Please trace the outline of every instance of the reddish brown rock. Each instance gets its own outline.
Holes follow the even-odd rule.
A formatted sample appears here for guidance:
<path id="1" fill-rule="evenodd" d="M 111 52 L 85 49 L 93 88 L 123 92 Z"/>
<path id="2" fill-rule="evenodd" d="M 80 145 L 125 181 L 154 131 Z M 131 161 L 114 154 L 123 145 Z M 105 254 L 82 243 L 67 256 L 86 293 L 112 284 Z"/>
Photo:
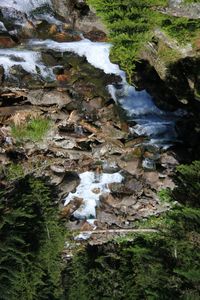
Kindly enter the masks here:
<path id="1" fill-rule="evenodd" d="M 101 42 L 106 42 L 107 40 L 107 36 L 105 32 L 98 30 L 94 30 L 87 32 L 84 36 L 88 39 L 92 40 L 90 41 Z"/>
<path id="2" fill-rule="evenodd" d="M 10 48 L 15 46 L 16 44 L 12 39 L 10 36 L 0 36 L 0 48 Z"/>

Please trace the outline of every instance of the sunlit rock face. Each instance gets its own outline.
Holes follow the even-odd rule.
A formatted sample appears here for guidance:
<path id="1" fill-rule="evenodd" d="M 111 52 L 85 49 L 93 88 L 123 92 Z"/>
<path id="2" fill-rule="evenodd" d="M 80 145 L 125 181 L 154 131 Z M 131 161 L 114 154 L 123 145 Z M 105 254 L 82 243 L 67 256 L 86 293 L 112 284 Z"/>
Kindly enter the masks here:
<path id="1" fill-rule="evenodd" d="M 88 32 L 96 30 L 107 33 L 107 29 L 105 27 L 89 6 L 87 5 L 85 0 L 52 0 L 52 5 L 55 12 L 73 25 L 73 27 L 84 32 Z"/>

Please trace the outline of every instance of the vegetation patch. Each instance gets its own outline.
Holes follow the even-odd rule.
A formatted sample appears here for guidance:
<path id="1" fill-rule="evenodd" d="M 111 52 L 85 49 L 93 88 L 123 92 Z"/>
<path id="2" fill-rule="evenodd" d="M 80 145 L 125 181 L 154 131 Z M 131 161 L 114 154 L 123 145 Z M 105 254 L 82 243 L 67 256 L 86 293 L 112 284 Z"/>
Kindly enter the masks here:
<path id="1" fill-rule="evenodd" d="M 49 119 L 39 118 L 33 118 L 35 119 L 31 119 L 24 124 L 17 125 L 13 125 L 12 128 L 12 135 L 18 142 L 22 142 L 26 140 L 36 141 L 40 141 L 45 135 L 49 129 L 51 124 L 51 122 Z"/>
<path id="2" fill-rule="evenodd" d="M 113 47 L 111 51 L 111 57 L 112 61 L 118 63 L 124 71 L 126 71 L 129 81 L 131 81 L 131 77 L 134 71 L 135 66 L 135 62 L 139 60 L 141 51 L 144 47 L 145 44 L 152 40 L 154 34 L 154 30 L 158 28 L 162 30 L 172 38 L 177 39 L 180 44 L 185 44 L 189 42 L 193 43 L 193 41 L 198 35 L 200 28 L 200 24 L 199 20 L 192 20 L 187 18 L 170 16 L 161 12 L 167 5 L 169 1 L 163 0 L 128 0 L 124 1 L 118 0 L 88 0 L 88 3 L 95 8 L 97 13 L 102 19 L 109 30 L 110 41 L 113 43 Z M 171 55 L 169 50 L 162 55 L 168 58 L 174 57 L 174 51 Z"/>
<path id="3" fill-rule="evenodd" d="M 62 296 L 62 286 L 61 275 L 62 271 L 61 252 L 64 246 L 65 233 L 65 229 L 58 217 L 58 208 L 55 203 L 57 192 L 54 188 L 50 186 L 42 179 L 26 176 L 0 191 L 0 211 L 1 215 L 0 222 L 0 237 L 1 241 L 0 248 L 0 278 L 1 300 L 14 300 L 18 299 L 23 300 L 50 300 L 60 300 Z"/>
<path id="4" fill-rule="evenodd" d="M 199 194 L 200 190 L 199 179 L 200 161 L 195 161 L 192 165 L 182 165 L 177 168 L 176 180 L 177 186 L 173 192 L 169 190 L 159 192 L 163 201 L 172 202 L 179 200 L 173 209 L 160 218 L 153 217 L 141 225 L 147 228 L 156 228 L 160 231 L 156 233 L 130 235 L 124 238 L 119 238 L 107 244 L 99 246 L 88 246 L 85 251 L 82 251 L 76 255 L 68 266 L 65 278 L 66 284 L 68 283 L 68 288 L 66 292 L 68 300 L 77 299 L 80 294 L 83 299 L 91 300 L 110 299 L 115 300 L 124 299 L 164 299 L 199 299 L 200 289 L 200 212 Z"/>

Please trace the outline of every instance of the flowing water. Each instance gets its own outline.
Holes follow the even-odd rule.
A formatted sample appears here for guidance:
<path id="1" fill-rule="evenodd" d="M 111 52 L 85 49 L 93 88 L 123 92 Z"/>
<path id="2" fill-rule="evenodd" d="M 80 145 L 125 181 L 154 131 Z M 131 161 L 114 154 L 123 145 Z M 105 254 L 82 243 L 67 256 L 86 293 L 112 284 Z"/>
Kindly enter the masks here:
<path id="1" fill-rule="evenodd" d="M 45 5 L 47 5 L 51 6 L 51 0 L 1 0 L 0 2 L 0 6 L 3 7 L 9 8 L 13 8 L 21 12 L 24 12 L 28 14 L 35 9 L 36 9 Z"/>
<path id="2" fill-rule="evenodd" d="M 101 69 L 107 74 L 114 74 L 121 77 L 121 82 L 110 85 L 106 87 L 114 100 L 123 110 L 128 120 L 136 124 L 129 128 L 131 134 L 143 135 L 149 138 L 149 143 L 158 146 L 158 148 L 165 148 L 173 144 L 177 139 L 177 134 L 175 128 L 176 120 L 182 116 L 183 111 L 169 112 L 163 111 L 156 107 L 152 98 L 146 91 L 138 91 L 132 86 L 127 83 L 125 73 L 120 69 L 118 65 L 111 63 L 109 56 L 111 44 L 102 42 L 93 42 L 83 37 L 81 41 L 71 42 L 56 42 L 52 40 L 43 40 L 31 39 L 24 44 L 14 49 L 0 49 L 0 65 L 4 67 L 6 77 L 13 76 L 9 71 L 15 66 L 20 66 L 29 73 L 36 74 L 47 80 L 47 78 L 54 80 L 55 76 L 52 71 L 52 68 L 45 66 L 41 57 L 41 51 L 50 49 L 59 52 L 73 52 L 81 56 L 86 57 L 87 61 L 95 67 Z M 99 178 L 92 172 L 85 172 L 80 175 L 81 182 L 75 193 L 70 193 L 65 200 L 65 204 L 70 202 L 74 196 L 83 198 L 85 202 L 84 206 L 75 212 L 75 216 L 78 218 L 90 217 L 94 218 L 96 213 L 95 208 L 98 203 L 100 195 L 104 192 L 109 192 L 108 183 L 117 182 L 121 182 L 123 178 L 119 173 L 109 174 L 101 174 Z M 40 20 L 45 20 L 50 23 L 62 23 L 55 19 L 52 13 L 51 0 L 0 0 L 0 8 L 8 9 L 3 13 L 13 13 L 13 8 L 17 11 L 22 12 L 34 19 L 35 15 L 31 13 L 37 9 L 45 6 L 48 8 L 39 13 Z M 25 22 L 19 13 L 19 19 L 14 20 L 16 23 Z M 0 31 L 6 31 L 4 24 L 0 21 Z M 97 194 L 93 190 L 99 191 Z M 17 19 L 18 14 L 15 13 Z"/>
<path id="3" fill-rule="evenodd" d="M 0 50 L 0 65 L 4 65 L 6 76 L 9 76 L 9 69 L 15 65 L 20 65 L 28 72 L 37 74 L 39 68 L 42 78 L 53 78 L 53 71 L 47 67 L 45 67 L 41 60 L 40 52 L 44 49 L 50 49 L 61 52 L 73 52 L 81 56 L 85 56 L 88 62 L 97 68 L 101 69 L 107 74 L 112 73 L 121 76 L 122 80 L 121 84 L 114 84 L 107 87 L 112 97 L 118 105 L 122 107 L 130 121 L 136 122 L 135 126 L 130 127 L 130 132 L 135 134 L 148 136 L 151 143 L 156 144 L 160 147 L 167 147 L 177 140 L 177 134 L 175 128 L 175 122 L 182 114 L 181 110 L 173 113 L 160 110 L 154 103 L 150 95 L 145 91 L 136 91 L 134 87 L 129 85 L 126 81 L 126 77 L 124 72 L 120 70 L 119 66 L 110 62 L 109 55 L 111 46 L 109 43 L 95 42 L 83 38 L 81 41 L 75 42 L 65 42 L 61 43 L 50 40 L 30 40 L 24 48 L 25 49 L 11 49 L 13 50 L 4 49 Z M 29 14 L 34 10 L 45 5 L 51 6 L 51 0 L 1 0 L 0 7 L 13 8 L 22 12 Z M 44 12 L 43 18 L 48 18 L 48 12 Z M 1 27 L 3 28 L 5 24 L 0 23 Z"/>

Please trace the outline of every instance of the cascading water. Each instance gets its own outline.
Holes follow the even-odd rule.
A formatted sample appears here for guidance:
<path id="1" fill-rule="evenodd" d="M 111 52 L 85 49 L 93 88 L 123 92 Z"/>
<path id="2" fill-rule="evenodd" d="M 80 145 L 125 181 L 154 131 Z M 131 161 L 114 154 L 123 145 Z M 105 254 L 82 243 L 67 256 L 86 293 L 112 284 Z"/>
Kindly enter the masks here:
<path id="1" fill-rule="evenodd" d="M 41 7 L 45 5 L 47 5 L 51 6 L 51 0 L 1 0 L 0 2 L 0 6 L 2 7 L 13 8 L 19 11 L 24 12 L 28 14 L 33 10 L 39 7 Z"/>
<path id="2" fill-rule="evenodd" d="M 176 121 L 185 113 L 181 110 L 178 110 L 174 112 L 168 112 L 160 110 L 154 103 L 152 97 L 145 91 L 138 91 L 132 86 L 127 83 L 125 73 L 120 69 L 118 65 L 111 63 L 109 57 L 110 49 L 111 45 L 103 42 L 92 42 L 87 39 L 80 40 L 82 41 L 67 43 L 60 43 L 50 40 L 41 41 L 39 40 L 32 40 L 29 42 L 29 46 L 38 50 L 47 49 L 51 49 L 55 51 L 63 52 L 65 51 L 74 52 L 80 56 L 85 56 L 88 62 L 97 68 L 101 69 L 108 74 L 112 73 L 121 76 L 122 81 L 118 84 L 109 85 L 108 88 L 111 95 L 115 102 L 122 107 L 126 114 L 128 119 L 137 123 L 136 125 L 130 128 L 130 132 L 135 134 L 148 136 L 151 144 L 156 144 L 157 146 L 166 148 L 173 144 L 173 142 L 177 141 L 177 134 L 175 128 Z"/>
<path id="3" fill-rule="evenodd" d="M 27 71 L 35 74 L 38 67 L 43 78 L 48 77 L 53 78 L 53 72 L 42 64 L 40 56 L 40 52 L 44 49 L 50 49 L 61 52 L 74 52 L 80 56 L 85 56 L 88 62 L 97 68 L 101 69 L 107 74 L 111 73 L 121 76 L 122 80 L 120 84 L 115 84 L 108 86 L 109 92 L 118 105 L 120 105 L 125 112 L 129 121 L 133 121 L 137 124 L 130 128 L 130 132 L 135 134 L 148 136 L 150 140 L 150 143 L 155 144 L 161 147 L 166 147 L 178 139 L 175 127 L 176 120 L 184 113 L 180 111 L 172 112 L 165 112 L 156 107 L 150 95 L 145 91 L 138 91 L 127 83 L 125 74 L 119 67 L 119 66 L 110 62 L 109 55 L 111 44 L 100 42 L 92 42 L 89 40 L 84 38 L 80 41 L 76 42 L 64 42 L 60 43 L 50 40 L 30 40 L 26 46 L 27 49 L 13 50 L 2 49 L 0 52 L 0 64 L 4 66 L 5 72 L 8 77 L 9 73 L 9 69 L 14 65 L 20 65 Z M 35 9 L 47 5 L 51 6 L 51 0 L 1 0 L 0 7 L 14 8 L 28 14 Z M 41 17 L 48 19 L 48 12 Z M 1 24 L 3 31 L 5 26 Z"/>
<path id="4" fill-rule="evenodd" d="M 18 47 L 10 49 L 0 49 L 0 64 L 4 69 L 5 77 L 14 76 L 10 74 L 11 67 L 20 66 L 27 72 L 41 77 L 45 81 L 49 78 L 54 80 L 53 68 L 45 66 L 42 60 L 41 52 L 51 50 L 63 53 L 66 52 L 73 52 L 81 56 L 86 57 L 87 61 L 95 67 L 101 69 L 107 74 L 114 74 L 121 77 L 121 82 L 112 84 L 107 87 L 112 97 L 115 101 L 125 112 L 128 120 L 134 121 L 136 125 L 130 127 L 130 133 L 141 135 L 149 136 L 149 143 L 153 144 L 159 147 L 167 147 L 177 140 L 177 136 L 175 128 L 175 123 L 182 113 L 181 111 L 171 112 L 165 112 L 156 107 L 150 95 L 145 91 L 138 91 L 127 83 L 125 73 L 120 69 L 118 65 L 111 63 L 109 56 L 111 44 L 102 42 L 91 42 L 90 40 L 82 38 L 82 41 L 70 42 L 56 42 L 52 40 L 43 40 L 31 39 Z M 84 205 L 74 213 L 77 218 L 87 218 L 91 216 L 94 218 L 96 213 L 95 209 L 98 204 L 101 193 L 109 192 L 108 183 L 117 182 L 121 182 L 124 178 L 118 173 L 110 174 L 102 173 L 100 177 L 96 179 L 96 174 L 90 171 L 80 174 L 81 183 L 74 193 L 70 193 L 66 199 L 65 205 L 75 197 L 83 197 Z M 1 0 L 0 5 L 0 9 L 5 7 L 5 14 L 10 15 L 12 20 L 12 12 L 14 8 L 17 12 L 14 17 L 14 24 L 21 25 L 25 24 L 28 16 L 32 23 L 36 20 L 45 20 L 49 23 L 61 24 L 61 22 L 55 19 L 52 9 L 50 0 Z M 0 31 L 4 33 L 7 29 L 4 23 L 0 22 Z M 94 189 L 99 190 L 98 194 L 93 191 Z M 32 13 L 37 9 L 37 13 Z"/>
<path id="5" fill-rule="evenodd" d="M 158 145 L 157 146 L 166 148 L 173 144 L 173 142 L 177 141 L 177 133 L 175 127 L 176 122 L 184 113 L 181 109 L 174 112 L 168 112 L 160 110 L 154 103 L 152 97 L 145 91 L 138 91 L 132 86 L 130 86 L 126 81 L 124 76 L 122 79 L 122 84 L 110 85 L 109 88 L 110 93 L 115 100 L 122 108 L 125 112 L 129 120 L 129 121 L 133 121 L 137 124 L 131 127 L 130 128 L 130 132 L 136 134 L 140 136 L 143 135 L 149 137 L 149 143 Z"/>
<path id="6" fill-rule="evenodd" d="M 13 50 L 7 49 L 0 49 L 0 63 L 4 68 L 5 73 L 6 77 L 10 77 L 10 69 L 14 66 L 21 66 L 26 72 L 34 74 L 38 74 L 38 70 L 42 78 L 52 78 L 53 81 L 54 75 L 51 69 L 45 66 L 41 61 L 41 56 L 39 52 L 27 50 L 11 49 Z"/>

